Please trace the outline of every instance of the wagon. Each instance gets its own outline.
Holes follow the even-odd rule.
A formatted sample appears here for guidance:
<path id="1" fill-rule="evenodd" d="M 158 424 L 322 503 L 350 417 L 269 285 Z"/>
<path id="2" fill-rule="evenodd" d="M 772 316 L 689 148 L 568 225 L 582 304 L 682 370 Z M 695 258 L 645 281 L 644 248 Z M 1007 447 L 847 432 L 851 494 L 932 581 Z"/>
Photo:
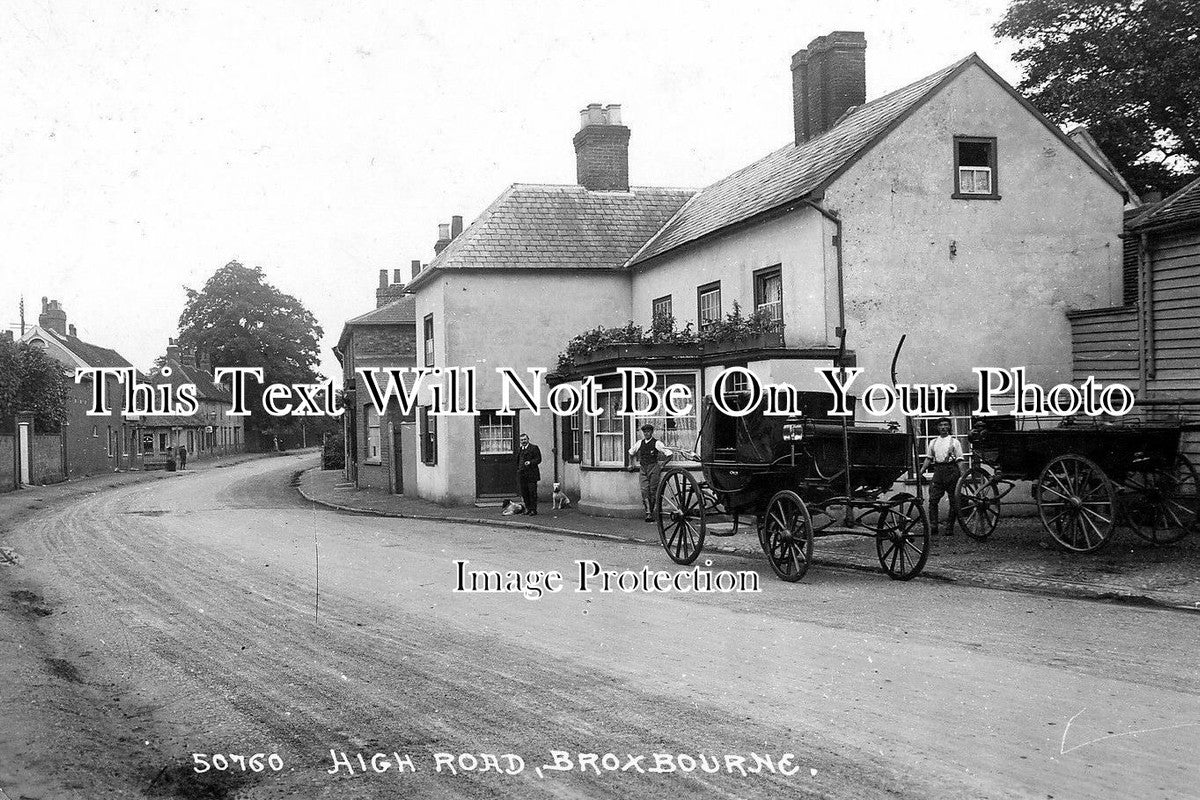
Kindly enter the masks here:
<path id="1" fill-rule="evenodd" d="M 880 565 L 892 579 L 909 580 L 922 572 L 929 552 L 929 527 L 921 496 L 903 492 L 882 498 L 912 464 L 913 438 L 896 427 L 871 427 L 830 417 L 832 394 L 799 391 L 797 416 L 768 416 L 756 407 L 743 416 L 725 412 L 710 397 L 703 401 L 699 445 L 695 462 L 669 464 L 660 481 L 656 505 L 659 540 L 670 559 L 682 565 L 692 564 L 703 550 L 707 535 L 735 535 L 745 521 L 753 523 L 762 549 L 777 576 L 788 582 L 801 580 L 811 564 L 814 539 L 828 535 L 849 534 L 874 538 Z M 748 394 L 727 394 L 725 408 L 735 412 L 744 407 Z M 732 532 L 718 532 L 709 525 L 715 521 L 732 522 Z"/>
<path id="2" fill-rule="evenodd" d="M 1078 424 L 1068 419 L 1054 427 L 1018 427 L 1017 417 L 1005 416 L 973 419 L 971 468 L 960 478 L 956 488 L 961 529 L 975 539 L 986 540 L 998 526 L 1003 498 L 1012 490 L 1014 480 L 1028 480 L 1044 528 L 1059 546 L 1068 551 L 1084 553 L 1104 548 L 1121 525 L 1154 544 L 1172 544 L 1196 529 L 1200 513 L 1200 478 L 1191 463 L 1179 450 L 1182 432 L 1192 427 L 1181 423 Z"/>

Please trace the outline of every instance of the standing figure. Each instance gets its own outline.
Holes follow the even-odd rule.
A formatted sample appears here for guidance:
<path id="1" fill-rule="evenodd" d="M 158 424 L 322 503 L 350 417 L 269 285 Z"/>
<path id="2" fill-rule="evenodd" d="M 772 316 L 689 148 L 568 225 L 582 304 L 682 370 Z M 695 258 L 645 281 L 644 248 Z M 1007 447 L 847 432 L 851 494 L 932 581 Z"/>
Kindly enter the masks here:
<path id="1" fill-rule="evenodd" d="M 655 427 L 648 423 L 642 426 L 643 439 L 633 445 L 628 454 L 636 457 L 636 465 L 632 468 L 639 472 L 639 483 L 645 514 L 644 521 L 651 522 L 655 521 L 657 493 L 662 469 L 662 461 L 659 456 L 665 456 L 667 461 L 673 457 L 673 452 L 654 437 Z"/>
<path id="2" fill-rule="evenodd" d="M 188 452 L 186 446 L 180 446 L 178 453 L 180 470 L 185 470 L 187 461 Z"/>
<path id="3" fill-rule="evenodd" d="M 937 535 L 939 524 L 939 508 L 942 495 L 949 494 L 949 516 L 948 525 L 945 536 L 953 536 L 958 514 L 958 502 L 956 484 L 961 474 L 965 473 L 967 468 L 961 444 L 956 437 L 951 436 L 951 424 L 949 419 L 943 418 L 937 422 L 938 436 L 930 441 L 921 466 L 921 473 L 928 471 L 932 465 L 933 475 L 930 485 L 929 493 L 931 534 Z"/>
<path id="4" fill-rule="evenodd" d="M 518 452 L 518 478 L 526 515 L 537 516 L 538 484 L 540 480 L 540 471 L 539 467 L 542 457 L 538 446 L 531 444 L 527 434 L 520 434 L 520 448 Z"/>

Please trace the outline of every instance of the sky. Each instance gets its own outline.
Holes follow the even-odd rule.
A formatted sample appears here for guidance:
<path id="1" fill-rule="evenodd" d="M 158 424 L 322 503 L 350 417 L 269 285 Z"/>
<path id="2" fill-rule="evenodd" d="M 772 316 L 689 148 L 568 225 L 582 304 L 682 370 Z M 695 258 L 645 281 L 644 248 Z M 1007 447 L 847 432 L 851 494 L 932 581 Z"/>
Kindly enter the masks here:
<path id="1" fill-rule="evenodd" d="M 836 29 L 866 32 L 867 99 L 897 89 L 974 51 L 1014 85 L 1020 77 L 1011 42 L 997 42 L 990 29 L 1007 5 L 993 0 L 866 0 L 766 2 L 608 2 L 286 2 L 104 3 L 7 0 L 0 8 L 0 327 L 16 329 L 20 296 L 25 297 L 27 323 L 36 323 L 42 296 L 59 300 L 83 340 L 115 349 L 141 369 L 163 353 L 185 304 L 184 287 L 200 288 L 213 272 L 231 260 L 262 267 L 270 282 L 303 302 L 324 326 L 320 367 L 328 378 L 338 374 L 333 349 L 345 320 L 373 309 L 379 271 L 431 260 L 438 224 L 459 213 L 469 223 L 511 182 L 575 183 L 572 137 L 587 103 L 620 104 L 630 137 L 630 175 L 633 185 L 702 187 L 778 148 L 792 139 L 790 57 L 812 39 Z"/>

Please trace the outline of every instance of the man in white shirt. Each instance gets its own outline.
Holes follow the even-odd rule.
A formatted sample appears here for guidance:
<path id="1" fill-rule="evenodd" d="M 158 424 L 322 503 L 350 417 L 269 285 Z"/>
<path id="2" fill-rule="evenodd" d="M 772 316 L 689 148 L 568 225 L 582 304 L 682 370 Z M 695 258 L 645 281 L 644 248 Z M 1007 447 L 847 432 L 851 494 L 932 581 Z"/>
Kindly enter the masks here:
<path id="1" fill-rule="evenodd" d="M 668 460 L 673 457 L 673 452 L 653 436 L 655 427 L 648 423 L 642 426 L 643 440 L 636 443 L 629 449 L 629 455 L 636 457 L 635 466 L 630 468 L 639 472 L 639 481 L 645 513 L 645 522 L 655 521 L 657 492 L 662 468 L 662 457 Z"/>
<path id="2" fill-rule="evenodd" d="M 941 499 L 944 494 L 949 494 L 949 519 L 945 536 L 953 536 L 958 514 L 958 501 L 955 489 L 960 475 L 966 472 L 966 464 L 961 443 L 956 437 L 951 436 L 951 424 L 949 419 L 943 418 L 937 422 L 938 436 L 930 440 L 921 467 L 921 473 L 929 471 L 932 465 L 933 476 L 930 483 L 929 498 L 929 515 L 932 535 L 937 535 L 939 526 L 939 508 Z"/>

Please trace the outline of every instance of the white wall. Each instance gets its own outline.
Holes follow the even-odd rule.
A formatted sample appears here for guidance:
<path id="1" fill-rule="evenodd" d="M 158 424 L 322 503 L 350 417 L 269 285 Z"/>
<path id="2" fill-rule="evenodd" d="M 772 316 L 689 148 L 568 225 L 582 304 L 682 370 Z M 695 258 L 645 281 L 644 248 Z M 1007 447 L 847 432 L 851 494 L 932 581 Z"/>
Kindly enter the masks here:
<path id="1" fill-rule="evenodd" d="M 886 382 L 892 353 L 901 333 L 909 334 L 899 368 L 900 379 L 952 382 L 974 392 L 973 366 L 1028 366 L 1033 380 L 1050 384 L 1071 379 L 1071 335 L 1065 312 L 1070 309 L 1104 307 L 1120 301 L 1122 197 L 980 68 L 972 66 L 843 174 L 827 191 L 825 204 L 844 218 L 845 280 L 849 342 L 867 372 L 861 380 Z M 996 136 L 999 200 L 953 200 L 953 136 Z"/>
<path id="2" fill-rule="evenodd" d="M 780 264 L 783 281 L 785 340 L 791 346 L 825 345 L 833 340 L 836 315 L 829 314 L 836 307 L 836 266 L 822 245 L 823 218 L 814 210 L 806 208 L 684 250 L 634 270 L 632 292 L 634 321 L 648 327 L 652 318 L 652 300 L 671 293 L 673 299 L 673 314 L 680 329 L 690 322 L 697 327 L 697 287 L 717 280 L 721 281 L 722 316 L 730 312 L 736 299 L 745 315 L 754 311 L 754 272 Z"/>

